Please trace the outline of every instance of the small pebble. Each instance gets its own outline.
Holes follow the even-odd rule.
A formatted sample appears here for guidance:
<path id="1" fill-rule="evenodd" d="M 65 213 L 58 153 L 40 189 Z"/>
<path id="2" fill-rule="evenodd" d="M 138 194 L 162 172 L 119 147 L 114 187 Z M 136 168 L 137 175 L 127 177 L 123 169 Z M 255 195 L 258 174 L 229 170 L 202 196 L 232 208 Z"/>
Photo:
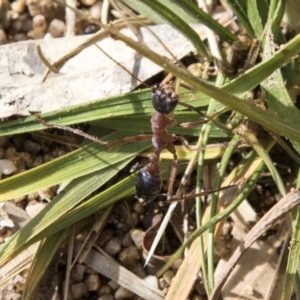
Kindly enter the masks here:
<path id="1" fill-rule="evenodd" d="M 172 280 L 173 279 L 175 275 L 173 271 L 169 270 L 167 271 L 163 274 L 163 277 L 167 284 L 170 285 Z"/>
<path id="2" fill-rule="evenodd" d="M 122 245 L 123 247 L 127 247 L 133 244 L 131 243 L 133 242 L 131 238 L 129 233 L 128 232 L 123 236 L 122 241 Z"/>
<path id="3" fill-rule="evenodd" d="M 106 285 L 102 286 L 101 286 L 98 291 L 99 295 L 103 295 L 110 294 L 112 292 L 112 288 L 110 286 Z"/>
<path id="4" fill-rule="evenodd" d="M 21 157 L 26 164 L 27 169 L 29 167 L 33 164 L 33 160 L 32 155 L 26 152 L 21 152 L 19 153 L 20 159 Z"/>
<path id="5" fill-rule="evenodd" d="M 26 0 L 27 7 L 30 14 L 33 17 L 40 14 L 45 16 L 46 20 L 50 20 L 54 18 L 60 18 L 64 16 L 64 7 L 55 3 L 51 0 Z"/>
<path id="6" fill-rule="evenodd" d="M 137 213 L 133 212 L 132 214 L 131 212 L 131 221 L 133 226 L 136 226 L 139 222 L 139 217 Z"/>
<path id="7" fill-rule="evenodd" d="M 26 5 L 26 0 L 18 0 L 12 3 L 11 4 L 11 9 L 16 12 L 20 14 L 24 12 Z"/>
<path id="8" fill-rule="evenodd" d="M 193 295 L 192 300 L 203 300 L 208 298 L 204 297 L 203 297 L 197 294 L 198 295 Z"/>
<path id="9" fill-rule="evenodd" d="M 111 280 L 112 281 L 110 281 L 107 283 L 110 288 L 111 286 L 112 290 L 117 290 L 119 288 L 119 284 Z"/>
<path id="10" fill-rule="evenodd" d="M 28 32 L 27 36 L 33 39 L 39 39 L 43 38 L 47 30 L 47 23 L 45 17 L 42 15 L 36 15 L 32 20 L 32 30 Z"/>
<path id="11" fill-rule="evenodd" d="M 147 282 L 148 285 L 153 287 L 154 288 L 158 288 L 158 280 L 156 276 L 152 275 L 149 275 L 143 279 L 146 283 Z"/>
<path id="12" fill-rule="evenodd" d="M 34 217 L 44 209 L 47 204 L 45 203 L 39 202 L 35 200 L 33 200 L 29 202 L 25 209 L 29 217 L 33 218 Z"/>
<path id="13" fill-rule="evenodd" d="M 42 156 L 35 156 L 32 164 L 31 165 L 32 169 L 34 167 L 36 167 L 42 164 L 43 163 L 43 159 Z"/>
<path id="14" fill-rule="evenodd" d="M 0 139 L 0 146 L 5 146 L 6 145 L 8 140 L 7 137 L 1 136 Z"/>
<path id="15" fill-rule="evenodd" d="M 143 241 L 145 234 L 145 232 L 139 229 L 131 229 L 129 235 L 130 233 L 131 239 L 132 239 L 134 243 L 137 248 L 138 249 L 142 249 L 143 247 Z"/>
<path id="16" fill-rule="evenodd" d="M 74 300 L 75 299 L 80 299 L 84 298 L 84 297 L 88 292 L 86 287 L 84 283 L 82 282 L 74 284 L 71 287 L 71 292 Z"/>
<path id="17" fill-rule="evenodd" d="M 11 159 L 16 167 L 18 171 L 19 173 L 21 169 L 25 169 L 26 171 L 26 164 L 24 160 L 17 154 L 15 157 L 11 158 Z"/>
<path id="18" fill-rule="evenodd" d="M 22 295 L 20 293 L 12 292 L 10 293 L 9 294 L 9 299 L 12 300 L 21 300 L 22 299 Z"/>
<path id="19" fill-rule="evenodd" d="M 115 299 L 113 295 L 109 294 L 106 294 L 101 296 L 97 299 L 100 300 L 114 300 Z"/>
<path id="20" fill-rule="evenodd" d="M 43 158 L 43 159 L 45 163 L 48 162 L 52 161 L 54 158 L 51 153 L 46 153 Z"/>
<path id="21" fill-rule="evenodd" d="M 37 200 L 39 196 L 38 192 L 33 192 L 27 195 L 27 201 L 29 202 L 33 200 Z"/>
<path id="22" fill-rule="evenodd" d="M 86 6 L 91 6 L 96 3 L 97 0 L 80 0 L 81 3 Z"/>
<path id="23" fill-rule="evenodd" d="M 24 146 L 24 150 L 27 152 L 35 154 L 39 152 L 41 150 L 41 146 L 37 143 L 27 139 L 26 141 L 25 139 Z"/>
<path id="24" fill-rule="evenodd" d="M 13 282 L 14 286 L 17 290 L 22 291 L 24 290 L 25 280 L 25 278 L 24 277 L 20 275 L 16 275 L 13 280 Z"/>
<path id="25" fill-rule="evenodd" d="M 133 297 L 134 293 L 133 293 L 125 288 L 121 286 L 115 293 L 115 299 L 127 299 Z"/>
<path id="26" fill-rule="evenodd" d="M 133 210 L 139 215 L 144 214 L 145 212 L 145 206 L 143 205 L 139 202 L 135 202 L 133 206 Z"/>
<path id="27" fill-rule="evenodd" d="M 124 266 L 130 268 L 132 268 L 138 264 L 136 263 L 140 260 L 140 256 L 138 251 L 136 247 L 132 245 L 128 247 L 123 249 L 119 254 L 118 257 L 118 261 Z"/>
<path id="28" fill-rule="evenodd" d="M 11 147 L 10 147 L 6 149 L 5 156 L 7 159 L 12 159 L 16 156 L 17 152 L 17 150 L 15 148 Z"/>
<path id="29" fill-rule="evenodd" d="M 71 272 L 70 277 L 74 280 L 79 282 L 83 280 L 84 275 L 85 271 L 85 266 L 80 264 L 77 264 L 72 268 Z"/>
<path id="30" fill-rule="evenodd" d="M 102 247 L 113 237 L 114 231 L 111 229 L 105 228 L 101 233 L 97 240 L 97 244 Z"/>
<path id="31" fill-rule="evenodd" d="M 2 29 L 0 29 L 0 45 L 3 44 L 5 44 L 7 41 L 7 37 L 5 31 Z"/>
<path id="32" fill-rule="evenodd" d="M 158 282 L 159 282 L 159 288 L 162 290 L 166 288 L 168 288 L 169 285 L 167 283 L 164 279 L 165 278 L 160 278 Z"/>
<path id="33" fill-rule="evenodd" d="M 86 266 L 85 273 L 90 274 L 98 274 L 98 272 L 94 269 L 91 267 L 87 265 Z"/>
<path id="34" fill-rule="evenodd" d="M 121 248 L 121 239 L 118 237 L 114 237 L 108 241 L 105 246 L 104 249 L 109 255 L 113 256 L 120 252 Z"/>
<path id="35" fill-rule="evenodd" d="M 44 200 L 51 201 L 51 198 L 52 200 L 55 194 L 55 192 L 53 188 L 49 187 L 50 188 L 45 188 L 41 190 L 38 191 L 38 193 L 41 199 Z"/>
<path id="36" fill-rule="evenodd" d="M 13 199 L 14 202 L 17 203 L 21 202 L 26 199 L 26 195 L 23 195 L 18 197 Z"/>
<path id="37" fill-rule="evenodd" d="M 66 29 L 65 26 L 65 23 L 62 21 L 57 19 L 53 19 L 49 25 L 48 30 L 48 31 L 54 38 L 59 37 L 65 36 L 64 35 Z"/>
<path id="38" fill-rule="evenodd" d="M 146 277 L 146 273 L 145 268 L 140 264 L 138 264 L 132 268 L 130 268 L 130 271 L 140 278 L 142 279 Z"/>
<path id="39" fill-rule="evenodd" d="M 1 159 L 0 162 L 0 176 L 1 174 L 8 175 L 9 175 L 17 170 L 16 166 L 15 165 L 11 160 L 7 159 Z"/>
<path id="40" fill-rule="evenodd" d="M 90 9 L 90 16 L 95 19 L 98 20 L 100 20 L 101 16 L 102 2 L 98 1 L 100 2 L 95 3 Z"/>
<path id="41" fill-rule="evenodd" d="M 98 274 L 90 274 L 86 276 L 84 282 L 86 286 L 88 291 L 96 291 L 101 286 L 101 282 L 99 277 Z"/>

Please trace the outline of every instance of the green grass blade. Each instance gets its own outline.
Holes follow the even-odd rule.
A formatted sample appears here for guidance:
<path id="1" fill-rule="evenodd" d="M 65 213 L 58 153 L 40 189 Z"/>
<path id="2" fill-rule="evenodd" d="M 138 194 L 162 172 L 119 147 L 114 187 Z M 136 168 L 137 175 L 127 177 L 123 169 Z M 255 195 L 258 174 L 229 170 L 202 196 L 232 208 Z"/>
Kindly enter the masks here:
<path id="1" fill-rule="evenodd" d="M 245 29 L 250 37 L 253 38 L 255 38 L 255 33 L 251 25 L 248 17 L 247 12 L 246 2 L 241 0 L 227 0 L 227 2 L 234 14 Z"/>
<path id="2" fill-rule="evenodd" d="M 0 201 L 5 201 L 36 191 L 45 187 L 52 186 L 61 182 L 71 180 L 98 170 L 113 169 L 117 172 L 119 171 L 116 164 L 133 159 L 137 153 L 149 147 L 150 143 L 133 143 L 120 145 L 112 147 L 103 146 L 96 143 L 92 143 L 79 149 L 43 165 L 38 167 L 6 179 L 0 182 Z M 117 139 L 124 135 L 119 133 L 109 136 L 113 139 Z"/>
<path id="3" fill-rule="evenodd" d="M 23 299 L 29 299 L 27 300 L 33 299 L 32 297 L 35 289 L 42 277 L 46 271 L 54 256 L 61 243 L 65 233 L 65 230 L 63 230 L 49 237 L 44 241 L 40 243 L 38 250 L 35 256 L 28 275 L 26 279 L 25 287 L 23 293 Z"/>
<path id="4" fill-rule="evenodd" d="M 182 19 L 166 6 L 156 0 L 144 0 L 143 3 L 147 5 L 154 11 L 164 19 L 172 26 L 182 33 L 195 47 L 198 53 L 201 54 L 210 60 L 211 56 L 206 47 L 202 41 L 197 33 Z"/>
<path id="5" fill-rule="evenodd" d="M 262 125 L 278 133 L 283 135 L 292 140 L 300 142 L 299 129 L 299 124 L 295 124 L 289 120 L 283 118 L 272 112 L 262 110 L 249 103 L 244 101 L 222 89 L 217 88 L 195 77 L 186 71 L 172 64 L 157 54 L 144 47 L 144 46 L 121 34 L 117 31 L 111 28 L 107 27 L 113 37 L 122 41 L 159 65 L 164 65 L 165 69 L 186 82 L 192 86 L 220 102 L 229 108 L 237 111 L 253 119 Z M 275 65 L 270 65 L 268 69 L 264 68 L 264 76 L 258 74 L 260 78 L 265 76 L 266 77 L 283 64 L 291 59 L 293 55 L 297 54 L 300 50 L 300 35 L 298 35 L 288 43 L 271 59 L 267 62 L 273 61 Z M 280 61 L 279 67 L 277 65 Z"/>
<path id="6" fill-rule="evenodd" d="M 177 3 L 175 4 L 181 7 L 181 8 L 197 22 L 202 23 L 209 28 L 222 39 L 229 42 L 233 42 L 238 40 L 237 36 L 232 33 L 213 19 L 210 15 L 206 13 L 192 2 L 188 0 L 173 0 L 172 2 Z"/>

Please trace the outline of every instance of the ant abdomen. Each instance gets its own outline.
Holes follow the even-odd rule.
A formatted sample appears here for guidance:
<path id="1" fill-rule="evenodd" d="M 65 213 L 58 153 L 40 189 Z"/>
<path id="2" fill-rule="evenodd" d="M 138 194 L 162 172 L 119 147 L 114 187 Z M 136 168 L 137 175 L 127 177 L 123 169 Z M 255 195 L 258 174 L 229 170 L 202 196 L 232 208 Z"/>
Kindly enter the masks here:
<path id="1" fill-rule="evenodd" d="M 160 113 L 163 114 L 169 114 L 173 112 L 175 108 L 178 103 L 179 98 L 175 91 L 173 87 L 173 84 L 169 83 L 170 84 L 155 84 L 152 88 L 152 104 L 155 110 Z"/>
<path id="2" fill-rule="evenodd" d="M 162 184 L 162 182 L 161 178 L 159 174 L 156 176 L 152 175 L 147 171 L 147 167 L 140 169 L 136 178 L 135 186 L 136 190 L 136 198 L 138 199 L 140 203 L 146 204 L 150 202 L 156 198 L 160 192 Z"/>

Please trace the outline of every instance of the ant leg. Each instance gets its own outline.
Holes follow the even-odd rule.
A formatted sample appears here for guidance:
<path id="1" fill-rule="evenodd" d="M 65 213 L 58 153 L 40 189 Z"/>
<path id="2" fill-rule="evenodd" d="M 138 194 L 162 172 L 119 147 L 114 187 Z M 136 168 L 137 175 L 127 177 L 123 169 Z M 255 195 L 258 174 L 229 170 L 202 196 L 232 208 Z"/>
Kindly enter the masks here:
<path id="1" fill-rule="evenodd" d="M 185 128 L 191 128 L 196 126 L 199 125 L 207 123 L 207 120 L 200 120 L 202 121 L 189 122 L 185 122 L 177 124 L 174 125 L 177 126 Z"/>
<path id="2" fill-rule="evenodd" d="M 172 143 L 177 140 L 178 141 L 182 144 L 182 146 L 186 148 L 187 150 L 191 151 L 196 150 L 190 146 L 188 142 L 184 137 L 175 135 L 176 134 L 170 134 L 170 139 L 172 142 Z M 167 148 L 174 156 L 174 153 L 172 151 L 171 152 L 167 146 Z M 172 145 L 174 146 L 173 143 Z M 174 148 L 175 150 L 175 147 Z"/>
<path id="3" fill-rule="evenodd" d="M 178 161 L 175 147 L 171 138 L 167 147 L 167 150 L 173 154 L 173 159 L 169 181 L 168 189 L 167 194 L 167 200 L 171 199 L 173 196 L 173 189 L 176 176 L 178 167 Z"/>
<path id="4" fill-rule="evenodd" d="M 152 135 L 140 135 L 134 136 L 112 141 L 104 141 L 88 134 L 78 129 L 72 128 L 67 126 L 51 124 L 42 119 L 40 115 L 36 113 L 36 117 L 38 121 L 46 127 L 51 128 L 57 128 L 59 129 L 68 131 L 81 136 L 85 138 L 93 141 L 103 145 L 110 146 L 121 144 L 130 143 L 138 141 L 144 141 L 152 139 Z"/>

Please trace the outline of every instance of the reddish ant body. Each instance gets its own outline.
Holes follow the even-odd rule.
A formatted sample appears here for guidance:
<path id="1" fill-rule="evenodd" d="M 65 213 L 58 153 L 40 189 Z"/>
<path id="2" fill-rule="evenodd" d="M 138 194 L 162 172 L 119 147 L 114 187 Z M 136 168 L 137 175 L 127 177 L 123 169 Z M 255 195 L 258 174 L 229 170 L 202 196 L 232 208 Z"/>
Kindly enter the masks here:
<path id="1" fill-rule="evenodd" d="M 152 135 L 140 135 L 132 137 L 128 137 L 113 141 L 104 141 L 89 135 L 80 130 L 71 128 L 66 126 L 56 125 L 50 124 L 45 121 L 38 115 L 36 115 L 38 121 L 47 127 L 53 127 L 65 130 L 67 130 L 104 145 L 111 146 L 118 144 L 151 139 L 154 147 L 156 151 L 150 156 L 148 165 L 138 172 L 135 184 L 136 192 L 136 198 L 142 203 L 146 204 L 155 199 L 160 192 L 162 184 L 159 167 L 160 153 L 165 149 L 166 149 L 173 154 L 173 161 L 167 195 L 167 200 L 174 200 L 172 197 L 174 182 L 178 165 L 177 155 L 173 142 L 177 140 L 186 148 L 190 150 L 190 147 L 188 143 L 183 137 L 168 133 L 167 128 L 176 124 L 177 124 L 173 117 L 174 110 L 179 103 L 201 114 L 198 110 L 186 104 L 179 102 L 179 96 L 175 91 L 173 83 L 169 83 L 165 84 L 155 84 L 152 88 L 152 104 L 155 111 L 151 118 Z M 224 187 L 217 190 L 212 190 L 197 194 L 196 196 L 201 196 L 206 195 L 212 192 L 222 190 L 229 187 Z M 178 125 L 186 127 L 195 124 L 203 123 L 203 121 L 192 123 L 186 123 L 183 125 Z M 187 195 L 182 198 L 183 199 L 191 198 L 191 195 Z"/>

